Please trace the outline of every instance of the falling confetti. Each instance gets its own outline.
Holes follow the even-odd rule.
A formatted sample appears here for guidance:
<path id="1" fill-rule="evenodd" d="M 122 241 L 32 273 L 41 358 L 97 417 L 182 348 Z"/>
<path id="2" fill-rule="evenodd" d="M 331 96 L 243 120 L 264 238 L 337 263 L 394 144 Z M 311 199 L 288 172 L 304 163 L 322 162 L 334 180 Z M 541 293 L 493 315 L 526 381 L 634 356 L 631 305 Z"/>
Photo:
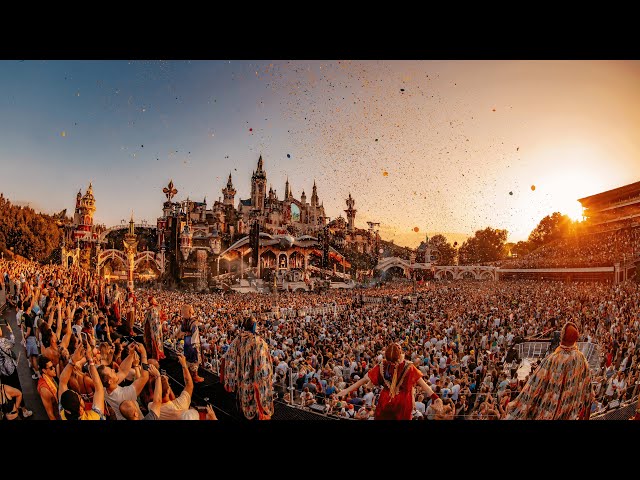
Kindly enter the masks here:
<path id="1" fill-rule="evenodd" d="M 530 187 L 532 191 L 535 191 L 536 187 L 535 185 L 531 185 L 531 187 Z"/>
<path id="2" fill-rule="evenodd" d="M 519 147 L 517 147 L 517 151 L 519 151 Z"/>
<path id="3" fill-rule="evenodd" d="M 145 147 L 143 146 L 145 145 L 141 145 L 141 148 Z"/>
<path id="4" fill-rule="evenodd" d="M 494 112 L 496 112 L 496 109 L 494 108 L 491 110 Z"/>
<path id="5" fill-rule="evenodd" d="M 66 132 L 64 131 L 62 131 L 61 134 L 62 137 L 65 137 L 66 136 Z"/>
<path id="6" fill-rule="evenodd" d="M 287 154 L 287 158 L 291 158 L 290 154 Z"/>
<path id="7" fill-rule="evenodd" d="M 406 90 L 403 88 L 401 88 L 400 91 L 403 92 Z"/>
<path id="8" fill-rule="evenodd" d="M 252 132 L 252 128 L 249 128 L 249 131 Z"/>
<path id="9" fill-rule="evenodd" d="M 383 176 L 386 177 L 388 176 L 388 172 L 387 171 L 383 171 Z"/>
<path id="10" fill-rule="evenodd" d="M 511 191 L 510 190 L 509 195 L 513 195 L 513 192 Z"/>
<path id="11" fill-rule="evenodd" d="M 413 228 L 414 233 L 415 232 L 419 232 L 419 226 L 418 228 L 417 226 Z"/>
<path id="12" fill-rule="evenodd" d="M 376 137 L 375 141 L 378 142 L 378 139 Z"/>

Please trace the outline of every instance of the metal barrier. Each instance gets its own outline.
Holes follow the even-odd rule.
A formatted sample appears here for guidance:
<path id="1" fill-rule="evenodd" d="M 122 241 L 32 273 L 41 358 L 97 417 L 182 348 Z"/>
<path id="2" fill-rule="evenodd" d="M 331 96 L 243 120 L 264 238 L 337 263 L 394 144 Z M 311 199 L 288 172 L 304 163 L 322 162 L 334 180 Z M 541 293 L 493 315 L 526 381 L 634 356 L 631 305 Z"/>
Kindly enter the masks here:
<path id="1" fill-rule="evenodd" d="M 536 359 L 544 358 L 549 353 L 549 347 L 551 346 L 551 342 L 545 341 L 539 342 L 525 342 L 516 345 L 516 351 L 519 359 L 521 360 L 525 358 Z M 590 342 L 577 342 L 577 347 L 584 355 L 592 371 L 596 371 L 600 365 L 600 351 L 598 345 Z"/>
<path id="2" fill-rule="evenodd" d="M 526 358 L 530 359 L 532 358 L 536 359 L 545 357 L 548 351 L 551 344 L 550 342 L 525 342 L 516 345 L 516 351 L 519 359 L 522 360 Z"/>
<path id="3" fill-rule="evenodd" d="M 635 413 L 635 409 L 638 403 L 638 397 L 625 402 L 615 409 L 602 412 L 597 412 L 591 416 L 590 420 L 629 420 Z"/>

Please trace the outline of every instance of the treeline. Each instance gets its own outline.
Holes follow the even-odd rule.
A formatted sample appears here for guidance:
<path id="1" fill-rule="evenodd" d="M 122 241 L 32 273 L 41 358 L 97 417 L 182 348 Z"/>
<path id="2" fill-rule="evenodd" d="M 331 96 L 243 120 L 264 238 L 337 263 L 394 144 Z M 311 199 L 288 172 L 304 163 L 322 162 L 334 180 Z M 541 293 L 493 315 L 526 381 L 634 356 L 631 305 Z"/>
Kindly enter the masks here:
<path id="1" fill-rule="evenodd" d="M 6 256 L 19 255 L 39 262 L 46 263 L 58 256 L 64 232 L 62 226 L 72 220 L 66 217 L 66 209 L 54 215 L 49 215 L 35 212 L 32 208 L 14 205 L 0 192 L 0 251 Z"/>
<path id="2" fill-rule="evenodd" d="M 554 213 L 543 218 L 530 234 L 527 240 L 514 243 L 507 243 L 508 230 L 488 228 L 476 231 L 474 235 L 458 246 L 457 242 L 450 243 L 445 236 L 439 234 L 429 238 L 429 245 L 431 249 L 437 251 L 435 263 L 442 265 L 451 265 L 455 263 L 462 265 L 489 263 L 515 256 L 522 257 L 542 246 L 571 235 L 580 235 L 584 227 L 582 223 L 572 221 L 569 217 L 558 212 Z M 418 248 L 417 262 L 424 262 L 426 245 L 423 241 Z"/>
<path id="3" fill-rule="evenodd" d="M 507 230 L 493 229 L 489 227 L 475 232 L 474 236 L 465 241 L 458 250 L 458 263 L 462 265 L 493 262 L 514 256 L 521 257 L 534 251 L 542 246 L 569 236 L 581 234 L 584 226 L 581 222 L 574 222 L 569 217 L 558 212 L 554 213 L 543 218 L 530 234 L 527 240 L 514 243 L 505 243 L 508 234 Z"/>

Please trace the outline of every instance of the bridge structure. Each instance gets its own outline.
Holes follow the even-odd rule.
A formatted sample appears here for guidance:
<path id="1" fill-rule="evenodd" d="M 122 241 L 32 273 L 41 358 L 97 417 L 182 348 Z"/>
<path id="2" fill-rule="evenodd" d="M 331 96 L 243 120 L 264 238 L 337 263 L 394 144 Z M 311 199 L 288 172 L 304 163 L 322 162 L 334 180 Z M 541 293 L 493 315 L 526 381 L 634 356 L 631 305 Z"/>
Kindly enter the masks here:
<path id="1" fill-rule="evenodd" d="M 431 271 L 435 279 L 439 279 L 458 280 L 462 279 L 491 280 L 498 280 L 498 268 L 489 266 L 459 265 L 445 266 L 447 265 L 435 265 L 429 262 L 422 263 L 414 262 L 397 257 L 385 257 L 380 259 L 375 268 L 383 273 L 395 267 L 402 269 L 405 277 L 410 278 L 412 271 L 425 270 Z"/>
<path id="2" fill-rule="evenodd" d="M 98 238 L 98 243 L 103 244 L 101 243 L 106 243 L 106 237 L 111 233 L 115 231 L 122 230 L 126 230 L 130 229 L 130 225 L 127 223 L 125 224 L 117 225 L 110 227 L 102 232 L 100 234 Z M 134 224 L 134 228 L 157 229 L 156 225 L 145 223 L 141 223 L 137 224 Z"/>
<path id="3" fill-rule="evenodd" d="M 153 277 L 157 277 L 165 272 L 165 257 L 164 250 L 158 253 L 150 251 L 137 251 L 138 243 L 134 228 L 147 229 L 157 229 L 155 225 L 150 225 L 145 222 L 135 224 L 132 217 L 130 223 L 113 226 L 101 232 L 96 242 L 95 263 L 95 268 L 98 274 L 110 279 L 121 280 L 127 279 L 129 284 L 132 288 L 134 278 L 142 279 Z M 107 243 L 106 239 L 109 234 L 121 230 L 128 230 L 123 241 L 123 249 L 108 248 L 103 250 L 101 246 Z M 145 266 L 148 270 L 146 274 L 142 270 Z"/>
<path id="4" fill-rule="evenodd" d="M 630 259 L 624 263 L 616 263 L 612 266 L 606 267 L 576 267 L 523 269 L 503 268 L 492 266 L 466 265 L 436 265 L 432 263 L 419 263 L 397 257 L 385 257 L 380 259 L 375 269 L 381 272 L 385 272 L 393 268 L 400 268 L 406 278 L 411 278 L 413 272 L 421 270 L 430 270 L 435 280 L 460 280 L 464 279 L 487 280 L 495 281 L 516 278 L 576 280 L 603 281 L 610 281 L 618 283 L 634 277 L 638 268 L 640 268 L 640 257 Z"/>
<path id="5" fill-rule="evenodd" d="M 140 268 L 146 265 L 151 265 L 159 274 L 163 274 L 165 270 L 164 254 L 147 251 L 138 252 L 132 255 L 128 254 L 122 250 L 112 249 L 109 249 L 98 252 L 97 259 L 96 270 L 100 273 L 109 261 L 115 261 L 116 265 L 120 266 L 122 270 L 115 270 L 118 272 L 108 276 L 118 279 L 124 279 L 128 278 L 127 272 L 132 272 L 133 276 L 140 278 Z"/>

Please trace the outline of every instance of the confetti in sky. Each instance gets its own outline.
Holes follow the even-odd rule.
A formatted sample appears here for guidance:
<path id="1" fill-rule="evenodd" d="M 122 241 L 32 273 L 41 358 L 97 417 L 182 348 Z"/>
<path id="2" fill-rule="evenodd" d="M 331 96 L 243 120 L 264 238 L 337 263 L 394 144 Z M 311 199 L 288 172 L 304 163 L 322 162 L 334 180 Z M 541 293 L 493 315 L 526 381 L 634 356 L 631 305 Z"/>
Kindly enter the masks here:
<path id="1" fill-rule="evenodd" d="M 268 181 L 282 198 L 287 177 L 295 198 L 315 183 L 328 216 L 343 215 L 349 192 L 357 203 L 356 227 L 366 228 L 366 221 L 380 222 L 381 236 L 416 247 L 425 234 L 414 230 L 415 224 L 430 219 L 425 231 L 468 235 L 487 226 L 508 229 L 510 242 L 525 239 L 541 219 L 556 210 L 580 218 L 579 198 L 637 181 L 640 177 L 640 145 L 619 139 L 634 138 L 640 127 L 640 62 L 636 61 L 285 61 L 213 61 L 0 61 L 0 121 L 4 134 L 0 154 L 6 197 L 48 206 L 51 212 L 74 208 L 75 194 L 93 180 L 97 223 L 118 224 L 134 205 L 139 216 L 151 222 L 162 212 L 163 188 L 172 177 L 181 198 L 219 198 L 231 170 L 237 201 L 250 197 L 250 176 L 262 154 Z M 531 185 L 531 178 L 544 187 L 535 203 L 513 194 Z M 25 169 L 41 172 L 26 199 L 22 179 Z M 60 125 L 75 125 L 64 142 L 53 142 Z M 54 188 L 46 179 L 60 178 Z"/>

